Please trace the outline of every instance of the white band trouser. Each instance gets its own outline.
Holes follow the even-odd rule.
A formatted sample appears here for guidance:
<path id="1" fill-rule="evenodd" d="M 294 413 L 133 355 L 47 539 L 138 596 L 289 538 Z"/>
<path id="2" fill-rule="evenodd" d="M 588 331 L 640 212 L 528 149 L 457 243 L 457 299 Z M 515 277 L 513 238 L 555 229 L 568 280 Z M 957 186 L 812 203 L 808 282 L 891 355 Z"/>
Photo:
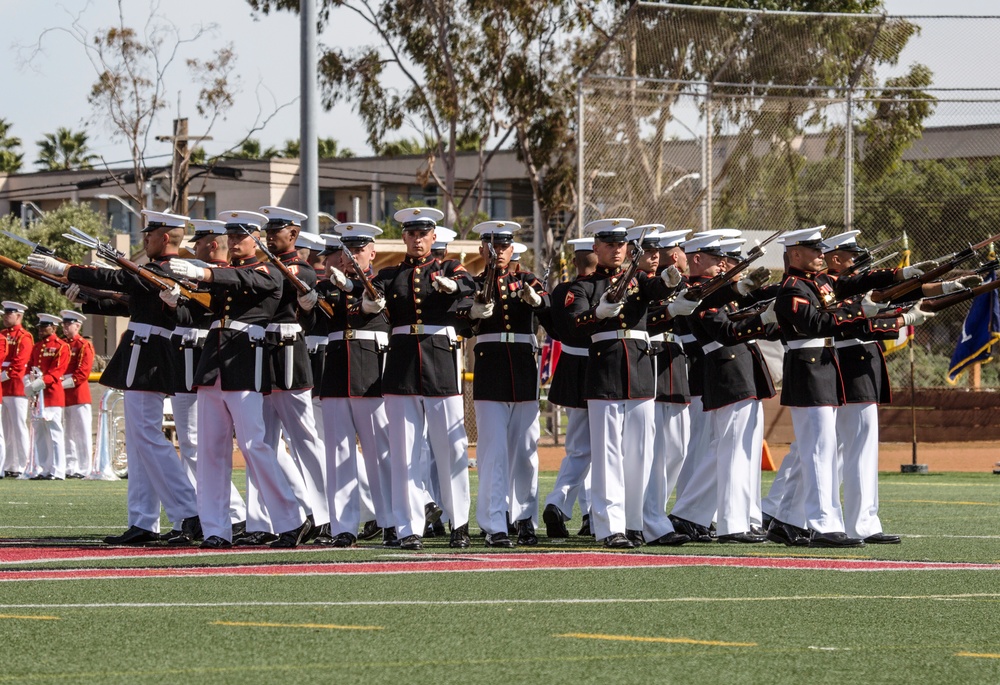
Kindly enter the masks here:
<path id="1" fill-rule="evenodd" d="M 439 480 L 441 490 L 438 502 L 455 529 L 468 523 L 470 500 L 467 447 L 468 443 L 464 425 L 464 408 L 462 395 L 431 397 L 411 395 L 385 395 L 385 405 L 390 427 L 390 450 L 392 469 L 392 492 L 394 516 L 399 538 L 423 534 L 425 515 L 425 491 L 421 484 L 425 480 L 421 463 L 425 431 Z"/>
<path id="2" fill-rule="evenodd" d="M 146 391 L 126 390 L 123 394 L 128 471 L 128 484 L 127 493 L 129 516 L 128 525 L 155 532 L 159 531 L 161 502 L 170 521 L 177 526 L 183 519 L 197 515 L 195 491 L 185 473 L 174 446 L 167 440 L 162 431 L 165 394 Z"/>
<path id="3" fill-rule="evenodd" d="M 643 535 L 648 542 L 675 531 L 666 512 L 666 504 L 672 490 L 675 486 L 690 442 L 691 424 L 689 407 L 684 404 L 660 402 L 654 402 L 654 445 L 650 476 L 644 500 L 643 511 Z"/>
<path id="4" fill-rule="evenodd" d="M 2 400 L 2 415 L 3 433 L 5 437 L 6 455 L 3 465 L 4 471 L 23 473 L 27 467 L 28 459 L 31 448 L 28 422 L 29 402 L 26 397 L 4 396 Z"/>
<path id="5" fill-rule="evenodd" d="M 263 396 L 255 391 L 221 391 L 221 381 L 217 380 L 215 386 L 198 388 L 198 409 L 199 437 L 197 453 L 198 509 L 205 537 L 214 535 L 231 541 L 232 530 L 229 508 L 232 467 L 232 437 L 235 429 L 236 441 L 246 461 L 248 477 L 252 475 L 276 532 L 285 532 L 297 528 L 305 521 L 305 512 L 296 500 L 291 488 L 275 459 L 274 448 L 265 441 L 263 419 Z"/>
<path id="6" fill-rule="evenodd" d="M 33 417 L 34 429 L 34 437 L 35 469 L 38 474 L 51 475 L 58 479 L 64 479 L 66 474 L 66 464 L 65 439 L 63 425 L 63 407 L 53 407 L 45 406 L 37 418 Z"/>
<path id="7" fill-rule="evenodd" d="M 764 515 L 775 518 L 787 523 L 792 523 L 783 520 L 778 514 L 782 500 L 786 491 L 788 483 L 789 472 L 795 457 L 791 453 L 796 450 L 794 441 L 790 446 L 788 455 L 783 458 L 780 465 L 776 471 L 767 495 L 762 499 L 762 511 Z"/>
<path id="8" fill-rule="evenodd" d="M 85 475 L 89 473 L 93 454 L 93 445 L 92 432 L 93 428 L 92 413 L 92 405 L 87 403 L 64 407 L 63 417 L 65 441 L 66 465 L 65 470 L 67 475 Z"/>
<path id="9" fill-rule="evenodd" d="M 598 540 L 629 530 L 643 530 L 642 516 L 645 489 L 648 483 L 654 440 L 654 403 L 652 399 L 641 400 L 588 400 L 592 455 L 591 474 L 591 492 L 592 502 L 591 527 Z"/>
<path id="10" fill-rule="evenodd" d="M 790 407 L 801 470 L 801 483 L 804 490 L 804 500 L 807 528 L 822 533 L 841 532 L 845 530 L 839 494 L 837 447 L 836 406 L 816 407 Z"/>
<path id="11" fill-rule="evenodd" d="M 882 532 L 882 525 L 878 515 L 878 441 L 879 429 L 877 404 L 870 403 L 851 403 L 838 407 L 836 411 L 837 434 L 840 440 L 840 452 L 843 462 L 843 511 L 846 533 L 852 537 L 865 538 Z"/>
<path id="12" fill-rule="evenodd" d="M 477 508 L 477 520 L 481 529 L 490 534 L 506 533 L 508 512 L 511 522 L 528 519 L 537 527 L 538 497 L 538 463 L 537 444 L 540 432 L 539 419 L 539 406 L 537 402 L 502 402 L 478 400 L 474 402 L 478 434 L 477 449 L 477 470 L 479 477 Z"/>
<path id="13" fill-rule="evenodd" d="M 567 417 L 567 424 L 564 439 L 565 455 L 561 462 L 553 489 L 545 501 L 546 506 L 553 504 L 561 511 L 564 521 L 571 518 L 574 503 L 584 488 L 585 481 L 590 472 L 591 460 L 590 428 L 587 409 L 566 407 L 564 411 Z M 585 510 L 581 505 L 582 515 L 590 514 L 589 507 Z"/>
<path id="14" fill-rule="evenodd" d="M 717 470 L 717 528 L 719 536 L 751 532 L 751 510 L 754 502 L 753 487 L 756 482 L 759 493 L 759 477 L 754 478 L 754 468 L 760 472 L 760 447 L 756 444 L 762 417 L 762 406 L 756 400 L 747 399 L 711 411 L 716 446 Z"/>
<path id="15" fill-rule="evenodd" d="M 263 408 L 265 439 L 278 455 L 279 462 L 283 462 L 279 442 L 281 433 L 286 439 L 300 480 L 304 485 L 304 501 L 300 501 L 308 513 L 313 514 L 315 525 L 321 525 L 331 522 L 326 492 L 326 452 L 318 438 L 310 388 L 305 389 L 275 391 L 264 397 Z M 298 491 L 295 474 L 283 468 L 290 483 Z"/>
<path id="16" fill-rule="evenodd" d="M 711 418 L 711 412 L 703 409 L 702 397 L 692 396 L 689 409 L 691 424 L 691 438 L 688 452 L 678 476 L 675 505 L 670 513 L 683 519 L 708 527 L 715 518 L 718 498 L 716 444 Z"/>

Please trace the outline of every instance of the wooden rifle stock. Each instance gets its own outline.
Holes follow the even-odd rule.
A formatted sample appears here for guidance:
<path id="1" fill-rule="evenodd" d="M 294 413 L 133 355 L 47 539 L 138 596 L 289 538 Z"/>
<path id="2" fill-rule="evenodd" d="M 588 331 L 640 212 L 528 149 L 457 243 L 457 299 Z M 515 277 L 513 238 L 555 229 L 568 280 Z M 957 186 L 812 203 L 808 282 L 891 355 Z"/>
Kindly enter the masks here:
<path id="1" fill-rule="evenodd" d="M 633 241 L 631 245 L 631 260 L 628 268 L 621 274 L 619 278 L 607 291 L 607 302 L 612 303 L 621 302 L 627 294 L 629 285 L 635 274 L 638 268 L 639 257 L 642 255 L 641 238 L 640 241 Z"/>
<path id="2" fill-rule="evenodd" d="M 54 276 L 45 272 L 37 270 L 4 256 L 0 255 L 0 265 L 19 272 L 33 279 L 64 292 L 70 284 L 64 277 Z M 121 293 L 101 290 L 85 286 L 79 286 L 81 298 L 87 301 L 96 301 L 102 299 L 110 299 L 122 304 L 127 304 L 128 300 L 126 296 Z"/>
<path id="3" fill-rule="evenodd" d="M 920 306 L 921 310 L 935 313 L 956 304 L 971 300 L 980 295 L 991 292 L 1000 288 L 1000 278 L 984 283 L 971 289 L 965 289 L 949 294 L 925 299 L 920 302 Z"/>
<path id="4" fill-rule="evenodd" d="M 494 302 L 496 298 L 497 264 L 497 254 L 491 243 L 487 241 L 486 245 L 489 253 L 486 266 L 483 273 L 483 288 L 477 293 L 476 298 L 479 302 L 484 304 Z"/>
<path id="5" fill-rule="evenodd" d="M 377 301 L 381 296 L 375 288 L 366 274 L 361 268 L 350 249 L 346 246 L 344 246 L 342 254 L 346 256 L 351 264 L 357 277 L 361 280 L 363 288 L 373 301 Z M 386 322 L 389 322 L 388 313 L 383 309 L 381 313 Z M 332 315 L 332 306 L 330 312 Z"/>

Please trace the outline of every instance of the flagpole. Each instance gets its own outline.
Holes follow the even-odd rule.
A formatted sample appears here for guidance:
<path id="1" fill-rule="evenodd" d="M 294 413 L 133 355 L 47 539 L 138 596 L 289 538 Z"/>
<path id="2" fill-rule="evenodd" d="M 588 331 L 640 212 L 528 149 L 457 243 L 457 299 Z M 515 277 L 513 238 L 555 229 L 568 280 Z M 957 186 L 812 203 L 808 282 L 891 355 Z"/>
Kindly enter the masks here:
<path id="1" fill-rule="evenodd" d="M 913 339 L 908 341 L 908 348 L 910 368 L 910 401 L 911 423 L 911 444 L 912 448 L 911 463 L 901 465 L 901 473 L 928 473 L 928 464 L 917 464 L 917 441 L 915 397 L 915 355 L 914 351 L 915 341 L 915 335 Z M 902 240 L 904 258 L 908 266 L 910 254 L 908 237 L 904 229 Z"/>

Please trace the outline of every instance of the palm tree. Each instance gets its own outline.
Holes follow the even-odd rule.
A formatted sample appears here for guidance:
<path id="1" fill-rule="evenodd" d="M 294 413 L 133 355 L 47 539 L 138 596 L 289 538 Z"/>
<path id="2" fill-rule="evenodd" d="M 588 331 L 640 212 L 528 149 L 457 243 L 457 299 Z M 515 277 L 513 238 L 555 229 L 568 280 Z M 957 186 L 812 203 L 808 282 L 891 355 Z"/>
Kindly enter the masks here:
<path id="1" fill-rule="evenodd" d="M 229 158 L 242 159 L 269 159 L 280 156 L 280 151 L 273 147 L 263 148 L 259 139 L 253 138 L 248 138 L 242 142 L 239 150 L 224 155 Z"/>
<path id="2" fill-rule="evenodd" d="M 37 141 L 39 156 L 35 164 L 45 170 L 51 171 L 93 168 L 92 162 L 99 157 L 90 152 L 87 145 L 87 134 L 83 132 L 74 132 L 67 128 L 59 127 L 55 133 L 45 134 L 42 140 Z"/>
<path id="3" fill-rule="evenodd" d="M 339 142 L 334 138 L 318 138 L 318 158 L 322 159 L 345 158 L 350 158 L 355 156 L 354 152 L 348 148 L 340 148 Z M 290 139 L 285 141 L 284 147 L 280 154 L 281 157 L 290 158 L 298 158 L 301 152 L 299 139 L 294 140 Z"/>
<path id="4" fill-rule="evenodd" d="M 12 125 L 8 123 L 5 119 L 0 119 L 0 173 L 16 173 L 22 168 L 23 154 L 17 152 L 17 148 L 22 144 L 20 138 L 8 135 Z"/>

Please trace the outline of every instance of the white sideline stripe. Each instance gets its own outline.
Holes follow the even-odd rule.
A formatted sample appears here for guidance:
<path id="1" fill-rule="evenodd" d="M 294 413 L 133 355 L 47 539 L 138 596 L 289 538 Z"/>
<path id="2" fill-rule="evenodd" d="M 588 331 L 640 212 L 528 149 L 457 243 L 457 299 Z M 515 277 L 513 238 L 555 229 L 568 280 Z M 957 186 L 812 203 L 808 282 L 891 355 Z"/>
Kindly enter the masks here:
<path id="1" fill-rule="evenodd" d="M 728 597 L 631 598 L 583 598 L 535 599 L 459 600 L 411 600 L 276 602 L 260 601 L 221 602 L 121 603 L 72 603 L 0 604 L 0 609 L 92 609 L 115 608 L 219 608 L 252 606 L 257 607 L 371 607 L 394 606 L 479 606 L 516 604 L 521 605 L 588 605 L 622 603 L 633 604 L 753 602 L 849 600 L 925 600 L 944 601 L 974 599 L 1000 599 L 1000 593 L 970 593 L 950 595 L 823 595 L 752 597 L 748 598 Z"/>

